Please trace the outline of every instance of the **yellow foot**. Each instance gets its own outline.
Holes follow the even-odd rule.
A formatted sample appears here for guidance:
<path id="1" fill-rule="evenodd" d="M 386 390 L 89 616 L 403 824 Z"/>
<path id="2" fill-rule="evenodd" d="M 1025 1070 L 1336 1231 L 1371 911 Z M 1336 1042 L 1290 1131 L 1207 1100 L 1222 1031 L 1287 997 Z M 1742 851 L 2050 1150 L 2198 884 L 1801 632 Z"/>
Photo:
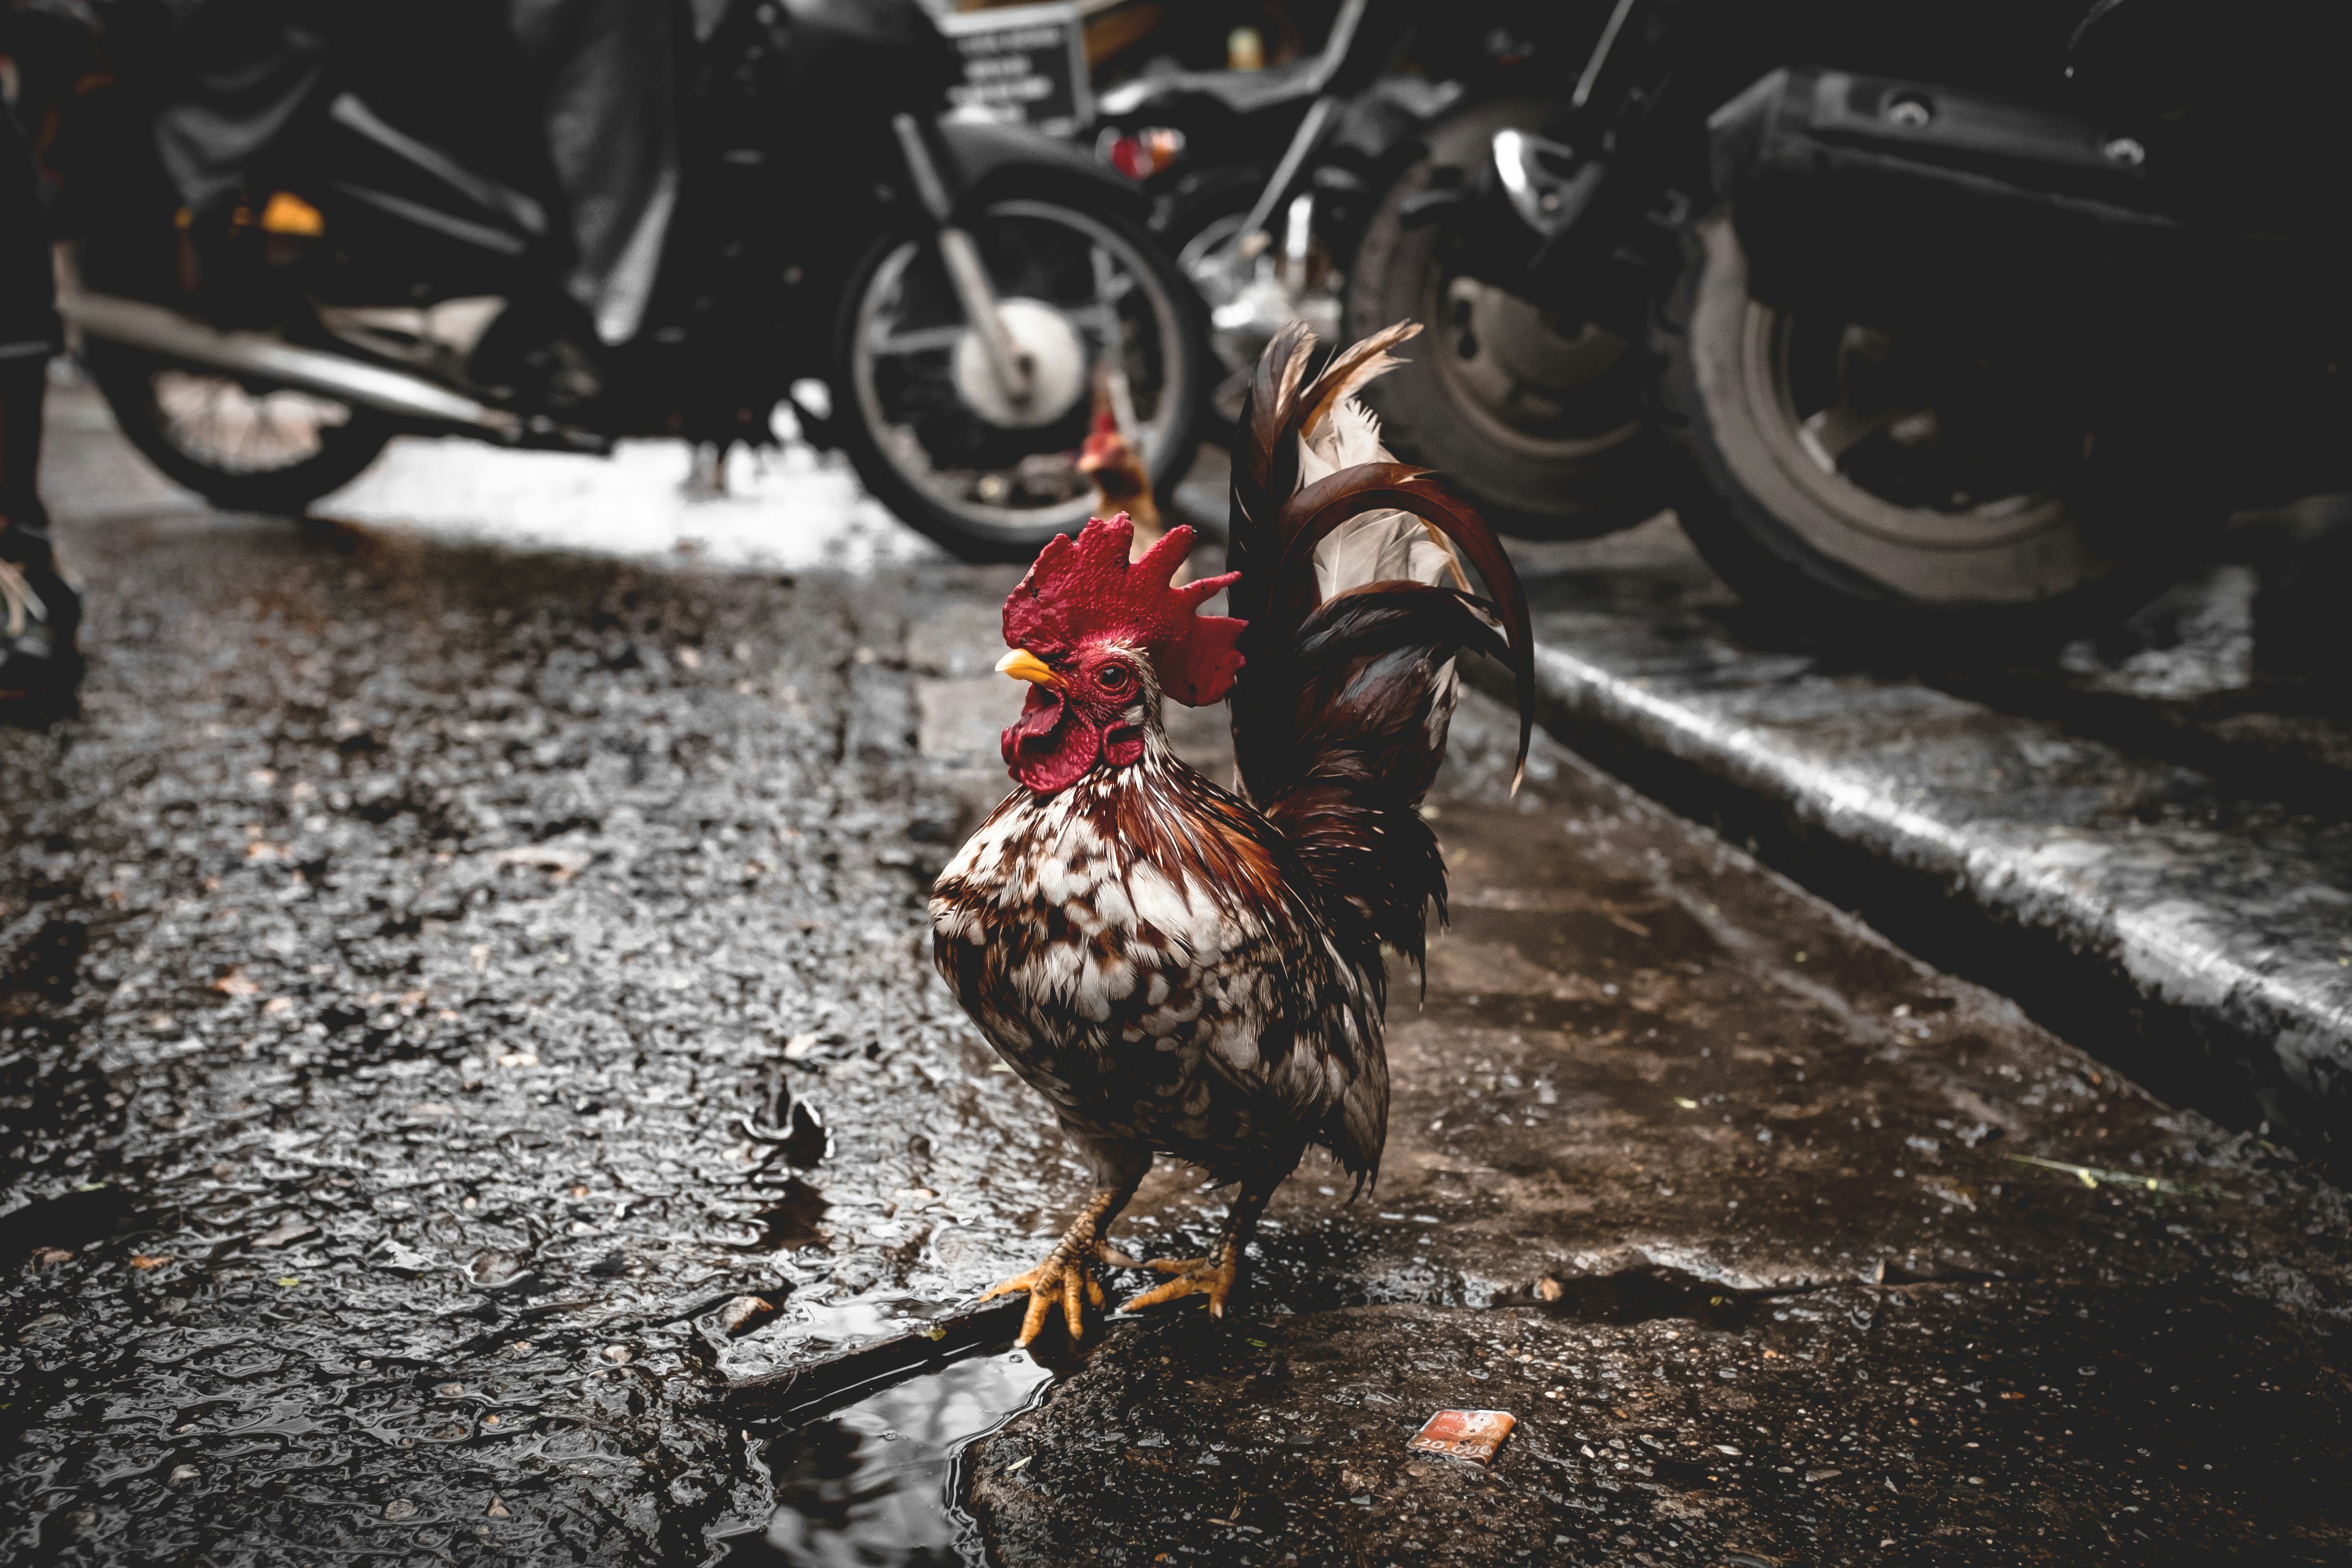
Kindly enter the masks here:
<path id="1" fill-rule="evenodd" d="M 1102 1307 L 1106 1298 L 1087 1260 L 1066 1244 L 1059 1244 L 1033 1269 L 998 1283 L 979 1298 L 982 1301 L 1026 1290 L 1031 1298 L 1016 1343 L 1024 1348 L 1039 1335 L 1055 1302 L 1061 1305 L 1070 1340 L 1074 1344 L 1085 1335 L 1085 1305 Z"/>
<path id="2" fill-rule="evenodd" d="M 1181 1261 L 1157 1259 L 1149 1261 L 1149 1268 L 1175 1277 L 1126 1301 L 1122 1310 L 1132 1311 L 1174 1300 L 1188 1295 L 1198 1294 L 1208 1296 L 1213 1316 L 1223 1317 L 1226 1301 L 1238 1278 L 1238 1256 L 1234 1250 L 1226 1250 L 1216 1260 L 1205 1258 Z"/>

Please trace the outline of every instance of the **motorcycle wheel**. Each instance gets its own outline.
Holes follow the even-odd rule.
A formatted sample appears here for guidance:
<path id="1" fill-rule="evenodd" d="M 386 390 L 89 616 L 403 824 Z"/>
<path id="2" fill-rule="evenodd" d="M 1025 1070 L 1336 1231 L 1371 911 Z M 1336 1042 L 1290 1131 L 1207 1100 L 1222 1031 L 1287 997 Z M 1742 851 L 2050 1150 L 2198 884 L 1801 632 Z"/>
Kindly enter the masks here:
<path id="1" fill-rule="evenodd" d="M 119 343 L 89 338 L 79 353 L 128 440 L 165 476 L 224 510 L 299 516 L 314 500 L 349 483 L 373 462 L 397 431 L 396 422 L 375 410 L 300 392 L 247 384 L 232 374 L 182 363 Z"/>
<path id="2" fill-rule="evenodd" d="M 1717 215 L 1696 225 L 1696 254 L 1661 321 L 1659 407 L 1687 453 L 1675 500 L 1681 525 L 1713 568 L 1752 606 L 1815 636 L 2011 652 L 2074 634 L 2143 602 L 2172 577 L 2189 546 L 2218 527 L 2225 513 L 2189 485 L 2170 483 L 2147 447 L 2094 468 L 2090 454 L 2122 445 L 2089 426 L 2087 409 L 2070 401 L 2064 368 L 2032 354 L 2008 367 L 1978 353 L 1907 354 L 1901 335 L 1774 309 L 1749 296 L 1746 258 L 1727 216 Z"/>
<path id="3" fill-rule="evenodd" d="M 1406 168 L 1372 214 L 1354 258 L 1345 300 L 1347 336 L 1354 340 L 1405 318 L 1423 321 L 1426 331 L 1405 350 L 1406 363 L 1370 384 L 1366 396 L 1382 420 L 1386 443 L 1402 458 L 1439 469 L 1503 531 L 1532 538 L 1580 538 L 1611 531 L 1650 517 L 1666 504 L 1664 450 L 1646 422 L 1644 347 L 1591 322 L 1577 322 L 1447 268 L 1438 225 L 1407 228 L 1400 213 L 1405 200 L 1432 187 L 1434 168 L 1478 164 L 1499 129 L 1537 127 L 1547 110 L 1539 100 L 1502 100 L 1465 110 L 1429 132 L 1429 155 Z"/>
<path id="4" fill-rule="evenodd" d="M 930 237 L 886 237 L 852 272 L 836 321 L 834 374 L 838 436 L 866 487 L 904 521 L 965 561 L 1027 563 L 1052 535 L 1076 531 L 1097 509 L 1094 488 L 1075 465 L 1089 420 L 1095 371 L 1108 360 L 1124 367 L 1137 417 L 1136 437 L 1156 491 L 1169 491 L 1192 462 L 1206 367 L 1197 299 L 1150 234 L 1124 217 L 1041 196 L 993 201 L 969 224 L 1013 335 L 1038 365 L 1046 404 L 1019 415 L 987 407 L 991 390 Z"/>

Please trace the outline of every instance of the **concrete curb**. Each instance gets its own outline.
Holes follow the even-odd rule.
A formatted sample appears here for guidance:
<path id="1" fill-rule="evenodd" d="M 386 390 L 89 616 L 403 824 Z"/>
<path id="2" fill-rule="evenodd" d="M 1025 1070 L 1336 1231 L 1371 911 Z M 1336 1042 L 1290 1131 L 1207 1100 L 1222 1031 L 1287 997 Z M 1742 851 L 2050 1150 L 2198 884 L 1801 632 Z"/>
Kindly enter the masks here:
<path id="1" fill-rule="evenodd" d="M 2013 995 L 2045 1023 L 2175 1101 L 2329 1154 L 2352 1146 L 2352 831 L 2227 796 L 2200 773 L 2123 752 L 2042 721 L 2008 716 L 1925 686 L 1829 668 L 1807 655 L 1737 649 L 1718 634 L 1597 609 L 1554 609 L 1538 615 L 1541 717 L 1555 735 L 1685 813 L 1713 824 L 1932 961 Z M 1500 694 L 1499 671 L 1481 668 L 1474 679 Z"/>

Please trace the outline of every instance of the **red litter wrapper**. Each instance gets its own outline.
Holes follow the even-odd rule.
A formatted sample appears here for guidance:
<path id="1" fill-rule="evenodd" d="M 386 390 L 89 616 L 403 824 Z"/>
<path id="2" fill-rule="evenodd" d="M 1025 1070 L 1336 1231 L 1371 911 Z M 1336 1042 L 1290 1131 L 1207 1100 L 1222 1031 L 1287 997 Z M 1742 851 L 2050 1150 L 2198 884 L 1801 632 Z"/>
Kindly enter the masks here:
<path id="1" fill-rule="evenodd" d="M 1439 1410 L 1408 1443 L 1409 1450 L 1471 1460 L 1480 1464 L 1489 1463 L 1516 1426 L 1516 1417 L 1503 1410 Z"/>

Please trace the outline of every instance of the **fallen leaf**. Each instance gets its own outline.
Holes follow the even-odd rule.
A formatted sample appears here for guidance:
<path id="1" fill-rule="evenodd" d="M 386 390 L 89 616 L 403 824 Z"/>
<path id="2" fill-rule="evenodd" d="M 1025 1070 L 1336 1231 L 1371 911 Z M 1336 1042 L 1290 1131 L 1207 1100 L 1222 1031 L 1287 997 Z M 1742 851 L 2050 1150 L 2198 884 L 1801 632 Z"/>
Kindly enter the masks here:
<path id="1" fill-rule="evenodd" d="M 166 1266 L 175 1260 L 173 1255 L 159 1255 L 150 1256 L 134 1254 L 128 1260 L 131 1267 L 141 1271 L 148 1271 Z"/>
<path id="2" fill-rule="evenodd" d="M 231 968 L 212 983 L 212 989 L 226 994 L 241 997 L 256 994 L 262 988 L 247 975 L 243 967 L 239 965 Z"/>
<path id="3" fill-rule="evenodd" d="M 761 1318 L 775 1310 L 772 1303 L 757 1295 L 742 1295 L 729 1300 L 718 1310 L 717 1321 L 721 1331 L 730 1336 L 740 1335 Z"/>

